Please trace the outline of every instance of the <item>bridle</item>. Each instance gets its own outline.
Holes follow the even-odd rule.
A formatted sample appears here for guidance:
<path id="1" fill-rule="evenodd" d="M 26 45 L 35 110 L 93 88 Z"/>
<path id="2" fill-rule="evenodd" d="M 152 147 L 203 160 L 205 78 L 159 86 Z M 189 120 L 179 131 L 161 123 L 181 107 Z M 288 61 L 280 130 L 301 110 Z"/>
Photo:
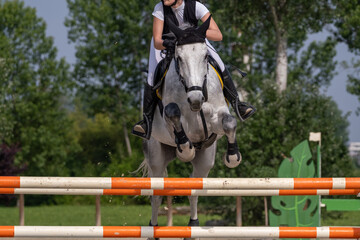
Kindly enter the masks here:
<path id="1" fill-rule="evenodd" d="M 194 86 L 188 87 L 186 84 L 184 77 L 181 75 L 179 65 L 179 58 L 178 58 L 174 56 L 175 66 L 176 71 L 179 77 L 179 81 L 181 82 L 185 89 L 186 94 L 187 93 L 191 91 L 202 91 L 205 101 L 205 103 L 208 99 L 207 84 L 207 77 L 209 70 L 209 66 L 207 63 L 207 73 L 204 77 L 204 79 L 202 87 L 200 86 Z"/>
<path id="2" fill-rule="evenodd" d="M 179 65 L 179 59 L 174 56 L 175 66 L 176 71 L 179 77 L 179 80 L 183 85 L 185 89 L 186 93 L 192 91 L 202 91 L 203 95 L 205 99 L 205 103 L 208 99 L 207 84 L 207 78 L 209 71 L 209 64 L 207 64 L 207 72 L 205 76 L 203 77 L 205 78 L 202 87 L 198 86 L 195 86 L 187 87 L 185 80 L 181 74 L 180 72 Z M 206 148 L 213 144 L 217 137 L 217 134 L 213 133 L 209 136 L 208 128 L 206 122 L 204 113 L 202 109 L 200 111 L 200 115 L 204 131 L 205 136 L 205 140 L 193 144 L 194 147 L 199 150 L 203 148 Z"/>

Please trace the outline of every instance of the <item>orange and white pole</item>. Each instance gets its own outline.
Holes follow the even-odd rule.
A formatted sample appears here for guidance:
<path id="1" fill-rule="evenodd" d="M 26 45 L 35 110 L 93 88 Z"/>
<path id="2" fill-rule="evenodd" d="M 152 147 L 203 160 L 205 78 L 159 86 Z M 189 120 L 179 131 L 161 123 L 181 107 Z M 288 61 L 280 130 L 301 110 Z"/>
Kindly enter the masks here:
<path id="1" fill-rule="evenodd" d="M 253 190 L 247 190 L 217 189 L 213 190 L 191 189 L 165 189 L 161 190 L 145 189 L 72 189 L 50 188 L 0 188 L 0 194 L 22 194 L 45 195 L 121 195 L 144 196 L 278 196 L 301 195 L 360 195 L 360 189 L 312 189 L 286 190 L 282 189 L 272 190 L 267 189 L 261 190 L 257 189 Z"/>
<path id="2" fill-rule="evenodd" d="M 122 226 L 101 226 L 97 227 L 77 226 L 65 226 L 60 227 L 46 226 L 0 226 L 0 237 L 30 237 L 34 238 L 45 237 L 56 237 L 61 238 L 65 237 L 90 238 L 332 238 L 360 238 L 360 227 L 158 227 Z"/>
<path id="3" fill-rule="evenodd" d="M 74 177 L 0 177 L 0 188 L 78 188 L 82 189 L 86 188 L 91 189 L 360 189 L 360 178 L 118 178 Z"/>

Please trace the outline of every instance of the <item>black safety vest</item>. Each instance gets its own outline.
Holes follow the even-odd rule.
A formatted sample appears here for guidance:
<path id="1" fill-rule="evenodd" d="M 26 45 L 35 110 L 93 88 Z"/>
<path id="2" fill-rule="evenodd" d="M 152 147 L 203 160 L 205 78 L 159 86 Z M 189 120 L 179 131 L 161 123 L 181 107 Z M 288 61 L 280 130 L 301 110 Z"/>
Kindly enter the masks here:
<path id="1" fill-rule="evenodd" d="M 196 1 L 194 0 L 184 0 L 185 5 L 184 10 L 184 22 L 187 22 L 196 27 L 198 26 L 198 19 L 196 19 L 195 9 L 196 7 Z M 164 23 L 163 34 L 166 34 L 170 32 L 169 28 L 167 24 L 167 19 L 169 19 L 179 27 L 179 23 L 177 19 L 170 6 L 167 6 L 163 5 L 164 13 Z"/>

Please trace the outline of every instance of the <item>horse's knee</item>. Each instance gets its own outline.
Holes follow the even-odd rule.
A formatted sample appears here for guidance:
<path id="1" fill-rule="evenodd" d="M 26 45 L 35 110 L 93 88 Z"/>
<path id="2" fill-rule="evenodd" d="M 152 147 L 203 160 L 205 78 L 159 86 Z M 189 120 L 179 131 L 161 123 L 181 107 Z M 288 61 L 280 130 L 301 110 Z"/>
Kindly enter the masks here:
<path id="1" fill-rule="evenodd" d="M 223 128 L 226 134 L 230 134 L 234 132 L 236 130 L 237 124 L 236 118 L 229 114 L 224 114 L 222 121 Z"/>
<path id="2" fill-rule="evenodd" d="M 165 110 L 164 110 L 166 118 L 170 120 L 170 121 L 174 123 L 178 121 L 180 121 L 181 112 L 179 106 L 175 103 L 169 103 L 169 104 L 165 106 Z"/>

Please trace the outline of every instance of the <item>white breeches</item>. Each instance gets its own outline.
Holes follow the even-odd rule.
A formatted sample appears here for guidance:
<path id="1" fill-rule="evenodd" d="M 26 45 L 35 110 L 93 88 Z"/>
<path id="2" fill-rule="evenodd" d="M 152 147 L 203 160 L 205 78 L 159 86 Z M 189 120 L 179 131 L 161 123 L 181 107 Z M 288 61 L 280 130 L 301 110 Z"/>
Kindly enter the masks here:
<path id="1" fill-rule="evenodd" d="M 157 64 L 166 56 L 161 54 L 161 50 L 155 49 L 153 39 L 152 37 L 151 41 L 150 50 L 149 61 L 148 74 L 147 81 L 150 86 L 153 86 L 154 80 L 154 74 Z M 225 71 L 225 66 L 223 62 L 220 57 L 207 39 L 205 39 L 208 47 L 208 52 L 215 60 L 219 65 L 221 69 L 221 71 Z"/>

